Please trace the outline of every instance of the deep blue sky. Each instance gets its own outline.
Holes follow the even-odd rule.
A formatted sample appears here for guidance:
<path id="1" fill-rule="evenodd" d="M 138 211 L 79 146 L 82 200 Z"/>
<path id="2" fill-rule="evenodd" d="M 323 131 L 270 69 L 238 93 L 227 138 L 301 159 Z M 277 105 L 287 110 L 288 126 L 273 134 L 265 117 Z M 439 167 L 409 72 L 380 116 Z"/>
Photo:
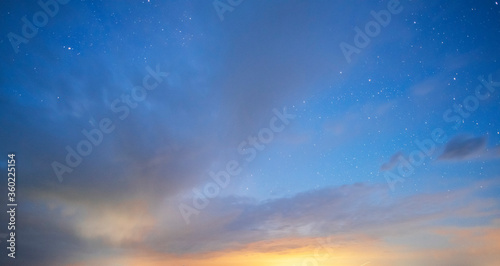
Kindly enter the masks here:
<path id="1" fill-rule="evenodd" d="M 500 57 L 500 5 L 495 1 L 400 1 L 401 13 L 392 14 L 390 22 L 348 61 L 341 50 L 342 42 L 354 46 L 355 30 L 374 20 L 370 12 L 387 10 L 387 1 L 243 1 L 219 17 L 212 1 L 71 1 L 62 5 L 27 42 L 13 45 L 12 34 L 23 36 L 24 15 L 30 21 L 43 8 L 34 1 L 2 1 L 1 13 L 0 66 L 0 170 L 6 174 L 7 152 L 17 153 L 18 257 L 14 265 L 64 265 L 70 263 L 87 263 L 136 265 L 133 259 L 143 256 L 192 265 L 210 265 L 181 260 L 182 256 L 199 257 L 201 253 L 241 250 L 260 242 L 355 233 L 351 237 L 365 245 L 366 235 L 386 245 L 419 242 L 400 233 L 410 228 L 433 231 L 451 226 L 467 230 L 479 226 L 498 234 L 500 134 Z M 218 172 L 234 159 L 242 170 L 187 224 L 178 207 L 193 206 L 194 189 L 202 190 L 211 180 L 209 172 Z M 68 146 L 74 149 L 85 137 L 81 130 L 92 130 L 104 119 L 111 121 L 114 131 L 104 134 L 102 139 L 83 160 L 59 181 L 53 167 L 55 161 L 64 165 Z M 284 107 L 294 117 L 250 162 L 237 150 L 241 143 L 263 130 Z M 398 169 L 410 155 L 419 153 L 418 142 L 430 139 L 437 128 L 447 136 L 404 181 L 389 185 L 385 177 L 399 175 Z M 130 95 L 152 71 L 163 73 L 155 89 L 146 91 L 147 97 L 129 108 L 121 96 Z M 410 245 L 407 257 L 365 258 L 374 265 L 430 263 Z M 440 249 L 450 266 L 456 257 L 445 252 L 461 250 L 451 244 Z M 471 259 L 477 265 L 488 265 L 499 257 Z M 374 231 L 377 225 L 392 225 L 400 231 Z M 469 103 L 466 118 L 456 111 Z M 114 260 L 122 254 L 132 254 L 129 261 Z M 116 104 L 128 110 L 118 112 L 112 108 Z M 491 77 L 490 90 L 484 86 Z M 4 247 L 1 260 L 7 259 Z M 2 224 L 9 218 L 3 213 Z M 277 265 L 268 261 L 260 265 Z M 6 181 L 0 185 L 5 192 Z"/>

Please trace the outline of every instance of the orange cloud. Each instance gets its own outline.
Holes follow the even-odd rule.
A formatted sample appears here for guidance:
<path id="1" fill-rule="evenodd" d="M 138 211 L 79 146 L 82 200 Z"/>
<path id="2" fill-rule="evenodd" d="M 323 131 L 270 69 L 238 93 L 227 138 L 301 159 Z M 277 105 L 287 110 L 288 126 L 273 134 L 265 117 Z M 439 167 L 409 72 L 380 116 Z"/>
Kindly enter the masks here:
<path id="1" fill-rule="evenodd" d="M 251 243 L 240 249 L 228 249 L 215 252 L 191 254 L 180 256 L 169 255 L 149 250 L 141 250 L 136 253 L 123 256 L 88 260 L 71 265 L 77 266 L 92 265 L 117 265 L 130 266 L 134 265 L 151 266 L 177 266 L 181 265 L 198 266 L 294 266 L 349 265 L 358 266 L 425 265 L 497 265 L 500 260 L 500 228 L 497 224 L 487 227 L 480 227 L 462 228 L 454 227 L 432 228 L 419 231 L 412 231 L 407 233 L 402 242 L 389 239 L 376 238 L 365 235 L 355 235 L 333 236 L 321 238 L 285 238 Z M 429 236 L 443 238 L 443 245 L 437 246 L 431 243 L 435 238 Z M 429 239 L 429 246 L 425 244 L 425 239 Z"/>

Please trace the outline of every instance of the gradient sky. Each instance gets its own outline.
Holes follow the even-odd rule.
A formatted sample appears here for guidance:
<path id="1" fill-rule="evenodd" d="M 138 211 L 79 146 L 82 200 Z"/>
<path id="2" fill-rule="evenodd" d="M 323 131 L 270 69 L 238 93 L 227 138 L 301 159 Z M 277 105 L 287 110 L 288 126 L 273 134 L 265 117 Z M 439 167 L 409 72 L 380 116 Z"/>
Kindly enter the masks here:
<path id="1" fill-rule="evenodd" d="M 0 214 L 1 265 L 191 265 L 237 266 L 254 265 L 500 265 L 500 49 L 500 4 L 496 1 L 357 1 L 227 1 L 50 1 L 49 14 L 34 33 L 26 25 L 45 9 L 34 1 L 6 1 L 1 3 L 0 76 L 0 161 L 2 202 L 7 203 L 7 153 L 16 153 L 17 193 L 16 259 L 7 258 L 6 241 L 8 213 Z M 109 130 L 74 167 L 67 164 L 68 150 L 77 150 L 87 139 L 84 132 L 95 132 L 104 122 Z M 362 46 L 356 49 L 355 38 L 374 19 L 373 12 L 386 14 L 392 7 L 391 19 Z M 210 175 L 228 168 L 237 172 L 220 188 Z M 348 45 L 357 51 L 346 56 L 341 48 Z M 260 135 L 266 143 L 251 144 L 251 139 Z M 144 84 L 157 86 L 150 90 L 140 89 Z"/>

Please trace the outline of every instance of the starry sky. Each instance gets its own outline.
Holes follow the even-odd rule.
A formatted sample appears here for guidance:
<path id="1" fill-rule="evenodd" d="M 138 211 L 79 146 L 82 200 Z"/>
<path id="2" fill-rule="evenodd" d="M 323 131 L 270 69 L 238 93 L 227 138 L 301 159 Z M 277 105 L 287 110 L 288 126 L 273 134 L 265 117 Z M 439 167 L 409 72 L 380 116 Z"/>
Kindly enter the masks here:
<path id="1" fill-rule="evenodd" d="M 57 0 L 25 1 L 5 0 L 1 4 L 0 75 L 0 160 L 2 203 L 7 204 L 7 153 L 16 153 L 16 237 L 16 259 L 7 258 L 6 242 L 8 215 L 4 210 L 0 215 L 1 265 L 188 265 L 192 266 L 303 265 L 498 265 L 500 260 L 500 162 L 500 4 L 494 0 L 425 1 L 395 0 L 373 1 L 224 0 L 206 1 L 109 1 Z"/>

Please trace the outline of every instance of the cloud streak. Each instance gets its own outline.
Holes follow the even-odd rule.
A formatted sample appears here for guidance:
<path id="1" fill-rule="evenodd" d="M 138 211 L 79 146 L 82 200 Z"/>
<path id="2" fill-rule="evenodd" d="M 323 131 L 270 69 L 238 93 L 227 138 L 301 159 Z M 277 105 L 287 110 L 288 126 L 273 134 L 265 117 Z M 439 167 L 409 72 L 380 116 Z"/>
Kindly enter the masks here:
<path id="1" fill-rule="evenodd" d="M 463 136 L 457 136 L 449 141 L 445 146 L 443 152 L 438 158 L 438 160 L 465 160 L 473 158 L 483 153 L 486 147 L 487 143 L 487 137 L 484 136 L 480 137 L 475 137 L 467 136 L 461 135 Z"/>

